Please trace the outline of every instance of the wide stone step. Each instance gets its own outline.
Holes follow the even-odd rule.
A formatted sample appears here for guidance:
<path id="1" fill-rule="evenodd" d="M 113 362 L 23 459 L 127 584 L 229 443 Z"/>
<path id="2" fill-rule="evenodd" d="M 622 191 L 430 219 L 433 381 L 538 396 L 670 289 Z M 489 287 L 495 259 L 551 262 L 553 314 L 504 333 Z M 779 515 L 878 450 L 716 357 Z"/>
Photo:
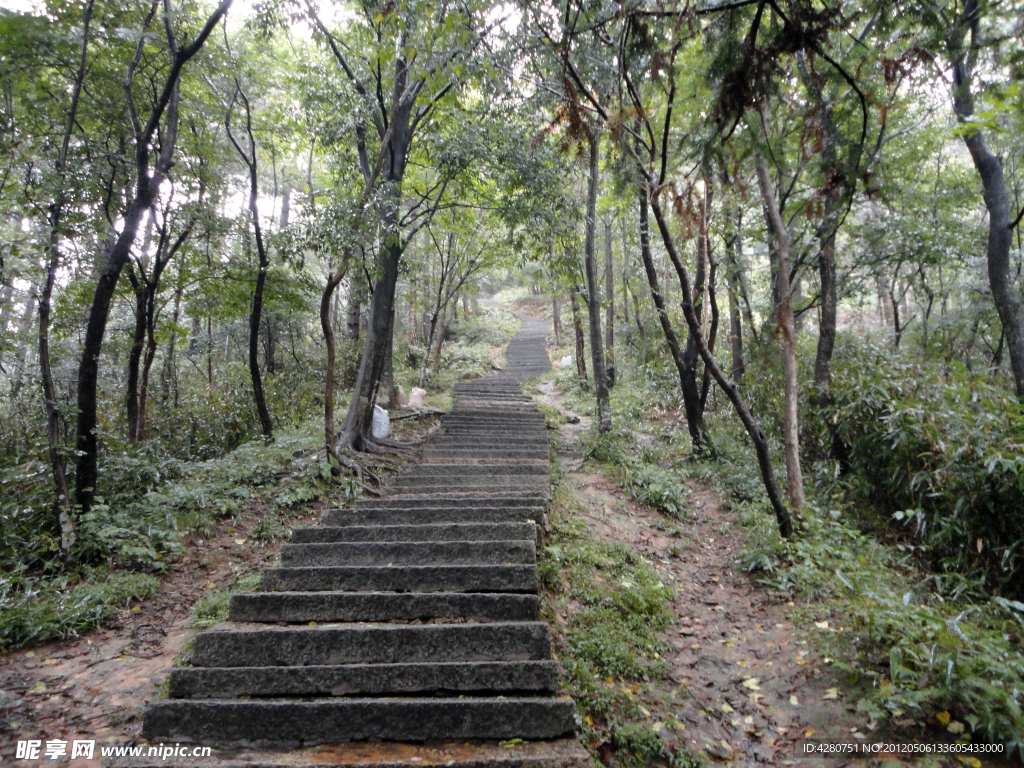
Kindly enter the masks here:
<path id="1" fill-rule="evenodd" d="M 457 565 L 523 563 L 534 563 L 536 557 L 534 540 L 517 541 L 376 542 L 337 542 L 317 544 L 285 544 L 281 546 L 281 565 L 288 566 L 377 565 Z"/>
<path id="2" fill-rule="evenodd" d="M 451 464 L 421 464 L 401 474 L 400 477 L 442 477 L 483 476 L 494 477 L 507 475 L 530 476 L 550 476 L 550 465 L 541 463 L 527 464 L 513 462 L 498 464 L 469 464 L 465 463 Z"/>
<path id="3" fill-rule="evenodd" d="M 496 477 L 476 476 L 468 476 L 457 478 L 433 477 L 399 477 L 392 480 L 390 487 L 395 494 L 417 492 L 421 493 L 436 492 L 441 494 L 458 492 L 462 490 L 485 490 L 491 492 L 511 492 L 523 489 L 547 489 L 550 484 L 550 478 L 546 476 L 524 476 L 505 475 Z"/>
<path id="4" fill-rule="evenodd" d="M 173 668 L 170 675 L 168 694 L 171 699 L 192 699 L 300 696 L 351 696 L 412 695 L 428 693 L 554 693 L 558 687 L 558 661 L 549 661 L 382 664 L 358 664 L 337 666 L 237 668 Z"/>
<path id="5" fill-rule="evenodd" d="M 167 700 L 155 703 L 146 710 L 142 736 L 151 741 L 258 745 L 270 743 L 315 744 L 370 740 L 419 741 L 442 739 L 552 739 L 575 732 L 576 707 L 570 698 L 500 698 L 336 699 L 308 701 Z"/>
<path id="6" fill-rule="evenodd" d="M 196 636 L 192 657 L 192 667 L 210 667 L 342 665 L 360 663 L 388 663 L 545 660 L 551 657 L 550 626 L 544 622 L 513 622 L 509 623 L 307 627 L 209 631 Z"/>
<path id="7" fill-rule="evenodd" d="M 329 566 L 294 568 L 275 568 L 263 570 L 261 578 L 261 589 L 268 592 L 362 591 L 385 592 L 481 592 L 536 593 L 538 586 L 536 567 L 531 564 L 516 565 L 458 566 L 398 566 L 384 567 L 362 566 Z"/>
<path id="8" fill-rule="evenodd" d="M 536 526 L 529 523 L 447 523 L 445 524 L 412 525 L 346 526 L 301 527 L 292 530 L 289 543 L 369 542 L 430 541 L 491 541 L 536 539 Z"/>
<path id="9" fill-rule="evenodd" d="M 425 504 L 419 507 L 412 501 L 408 505 L 373 509 L 356 509 L 331 510 L 324 513 L 322 520 L 325 525 L 340 526 L 403 524 L 462 523 L 513 523 L 536 522 L 543 518 L 543 507 L 535 501 L 531 504 L 488 506 L 491 500 L 484 502 L 477 501 L 472 505 Z"/>
<path id="10" fill-rule="evenodd" d="M 436 447 L 428 446 L 423 451 L 424 457 L 443 457 L 462 458 L 467 457 L 490 458 L 514 458 L 518 457 L 529 458 L 549 458 L 549 449 L 526 448 L 519 450 L 513 448 L 499 449 L 467 448 L 469 449 Z"/>
<path id="11" fill-rule="evenodd" d="M 466 447 L 479 447 L 506 446 L 513 447 L 536 446 L 546 447 L 550 444 L 546 432 L 535 435 L 496 435 L 492 433 L 472 434 L 454 432 L 439 436 L 431 440 L 428 445 L 435 446 L 449 446 L 457 443 Z"/>
<path id="12" fill-rule="evenodd" d="M 451 619 L 486 622 L 532 621 L 538 617 L 539 599 L 535 594 L 423 593 L 314 591 L 310 592 L 274 592 L 234 594 L 230 597 L 229 620 L 239 622 L 288 622 L 292 623 L 325 622 L 372 622 Z"/>
<path id="13" fill-rule="evenodd" d="M 435 495 L 431 495 L 420 500 L 414 500 L 407 497 L 401 498 L 388 498 L 360 500 L 356 502 L 355 510 L 369 510 L 423 507 L 459 508 L 464 507 L 481 506 L 477 500 L 457 498 L 449 499 L 440 498 Z M 544 506 L 535 499 L 525 499 L 519 495 L 504 495 L 490 499 L 486 506 L 499 507 Z"/>

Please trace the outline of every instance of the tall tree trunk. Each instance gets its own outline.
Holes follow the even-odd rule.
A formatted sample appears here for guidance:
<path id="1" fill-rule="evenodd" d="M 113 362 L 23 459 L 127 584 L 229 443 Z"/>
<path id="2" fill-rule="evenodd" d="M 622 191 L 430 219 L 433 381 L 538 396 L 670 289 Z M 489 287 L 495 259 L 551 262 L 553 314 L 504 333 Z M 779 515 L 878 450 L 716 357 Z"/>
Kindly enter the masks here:
<path id="1" fill-rule="evenodd" d="M 734 383 L 727 378 L 709 350 L 700 332 L 700 322 L 693 306 L 693 295 L 688 273 L 678 253 L 666 219 L 657 197 L 651 199 L 651 208 L 667 251 L 679 278 L 683 293 L 683 310 L 689 329 L 695 336 L 699 352 L 704 362 L 710 369 L 715 380 L 729 399 L 750 437 L 756 453 L 763 483 L 774 511 L 781 535 L 788 538 L 792 533 L 792 517 L 782 498 L 774 475 L 767 437 L 745 403 Z"/>
<path id="2" fill-rule="evenodd" d="M 556 347 L 562 347 L 561 332 L 561 320 L 559 300 L 559 295 L 556 288 L 552 293 L 553 315 L 553 325 Z"/>
<path id="3" fill-rule="evenodd" d="M 1024 403 L 1024 304 L 1010 268 L 1009 256 L 1012 243 L 1012 213 L 1000 158 L 990 150 L 980 127 L 973 126 L 963 129 L 962 135 L 983 186 L 984 200 L 989 216 L 989 228 L 986 252 L 988 276 L 994 302 L 1004 331 L 1017 398 Z M 976 0 L 965 0 L 958 23 L 949 34 L 948 45 L 953 72 L 953 103 L 958 122 L 962 125 L 968 124 L 974 114 L 974 97 L 972 91 L 973 68 L 977 49 L 981 8 Z M 964 49 L 964 41 L 970 33 L 969 51 Z"/>
<path id="4" fill-rule="evenodd" d="M 148 286 L 145 282 L 146 277 L 143 273 L 141 280 L 135 273 L 134 267 L 129 262 L 127 271 L 135 296 L 135 316 L 134 331 L 128 361 L 126 392 L 126 411 L 128 426 L 128 439 L 131 444 L 136 444 L 139 440 L 139 387 L 140 365 L 145 344 L 147 320 L 146 310 L 148 294 Z"/>
<path id="5" fill-rule="evenodd" d="M 727 287 L 730 324 L 730 342 L 732 358 L 731 376 L 735 382 L 741 381 L 745 370 L 743 354 L 742 326 L 740 304 L 740 272 L 742 268 L 742 239 L 741 235 L 742 219 L 742 211 L 739 205 L 732 203 L 734 211 L 729 220 L 725 244 L 726 252 Z"/>
<path id="6" fill-rule="evenodd" d="M 605 339 L 608 364 L 614 366 L 614 308 L 615 304 L 612 235 L 611 220 L 604 220 L 605 257 L 605 299 L 606 303 L 605 320 Z"/>
<path id="7" fill-rule="evenodd" d="M 647 335 L 640 311 L 639 300 L 635 292 L 631 291 L 634 308 L 634 317 L 641 340 L 641 362 L 644 367 L 646 376 L 646 368 L 648 356 L 648 342 Z"/>
<path id="8" fill-rule="evenodd" d="M 710 326 L 708 334 L 708 350 L 713 354 L 717 337 L 720 319 L 720 312 L 717 300 L 717 277 L 718 265 L 709 252 L 709 273 L 707 294 L 711 317 Z M 711 377 L 709 369 L 705 366 L 703 373 L 700 397 L 700 405 L 702 414 L 705 410 L 710 389 Z"/>
<path id="9" fill-rule="evenodd" d="M 273 425 L 266 402 L 259 362 L 259 332 L 261 323 L 266 279 L 269 266 L 269 259 L 263 236 L 258 207 L 259 187 L 257 149 L 252 127 L 250 101 L 238 85 L 225 121 L 226 132 L 235 148 L 247 166 L 249 174 L 249 184 L 248 205 L 259 263 L 249 314 L 248 364 L 255 403 L 263 437 L 268 442 L 273 438 Z M 244 149 L 231 132 L 230 120 L 235 100 L 240 98 L 245 108 L 248 150 Z"/>
<path id="10" fill-rule="evenodd" d="M 664 335 L 679 376 L 688 428 L 695 455 L 703 455 L 712 451 L 711 441 L 699 405 L 699 393 L 696 388 L 696 379 L 692 368 L 688 367 L 687 360 L 681 349 L 676 333 L 672 327 L 651 252 L 648 207 L 649 202 L 648 187 L 644 183 L 639 187 L 640 210 L 640 235 L 641 255 L 652 297 Z"/>
<path id="11" fill-rule="evenodd" d="M 757 172 L 763 200 L 772 220 L 775 231 L 778 289 L 780 302 L 777 308 L 778 325 L 780 333 L 780 350 L 783 358 L 784 374 L 784 440 L 789 501 L 794 510 L 799 511 L 805 502 L 800 456 L 798 410 L 799 387 L 796 354 L 796 331 L 793 313 L 793 300 L 790 282 L 790 238 L 775 201 L 775 192 L 764 157 L 760 153 L 757 157 Z"/>
<path id="12" fill-rule="evenodd" d="M 589 172 L 585 230 L 584 257 L 588 296 L 588 313 L 592 362 L 597 404 L 597 424 L 599 432 L 609 432 L 612 427 L 606 366 L 601 333 L 601 312 L 595 253 L 596 227 L 596 204 L 599 180 L 599 157 L 600 135 L 592 131 L 589 137 Z"/>
<path id="13" fill-rule="evenodd" d="M 334 331 L 329 316 L 332 296 L 337 286 L 344 276 L 344 269 L 339 267 L 338 271 L 330 274 L 321 298 L 320 313 L 321 328 L 324 335 L 327 359 L 325 377 L 324 416 L 324 428 L 325 446 L 328 452 L 333 455 L 335 439 L 334 428 L 334 404 L 335 356 L 336 356 Z"/>
<path id="14" fill-rule="evenodd" d="M 580 294 L 578 288 L 573 284 L 570 295 L 570 301 L 572 309 L 575 340 L 576 364 L 580 387 L 587 390 L 589 384 L 585 359 L 585 347 L 584 332 L 577 301 Z"/>
<path id="15" fill-rule="evenodd" d="M 360 337 L 360 333 L 362 322 L 361 310 L 367 291 L 366 281 L 362 269 L 357 266 L 354 272 L 349 288 L 346 326 L 348 338 L 358 341 Z"/>

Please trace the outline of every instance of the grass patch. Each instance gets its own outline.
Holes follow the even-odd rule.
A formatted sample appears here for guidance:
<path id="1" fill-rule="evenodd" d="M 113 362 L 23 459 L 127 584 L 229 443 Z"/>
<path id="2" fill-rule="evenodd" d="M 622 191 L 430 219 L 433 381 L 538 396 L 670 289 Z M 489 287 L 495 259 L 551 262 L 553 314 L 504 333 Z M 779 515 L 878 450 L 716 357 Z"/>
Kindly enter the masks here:
<path id="1" fill-rule="evenodd" d="M 668 665 L 661 655 L 670 649 L 662 634 L 674 621 L 670 603 L 674 593 L 634 549 L 620 543 L 591 539 L 586 522 L 575 515 L 580 507 L 567 484 L 557 481 L 550 536 L 539 557 L 539 572 L 548 596 L 547 610 L 565 617 L 564 626 L 555 621 L 556 640 L 563 673 L 563 683 L 577 703 L 585 743 L 596 757 L 609 751 L 620 764 L 640 766 L 655 760 L 674 766 L 694 765 L 694 756 L 672 738 L 679 725 L 669 717 L 664 721 L 654 720 L 643 699 L 668 673 Z"/>
<path id="2" fill-rule="evenodd" d="M 69 638 L 107 623 L 119 610 L 134 601 L 152 597 L 159 589 L 159 581 L 152 575 L 128 572 L 111 572 L 104 569 L 93 569 L 81 580 L 78 574 L 43 578 L 14 574 L 0 575 L 0 651 L 9 652 L 25 645 Z"/>
<path id="3" fill-rule="evenodd" d="M 259 590 L 260 578 L 259 573 L 250 573 L 236 576 L 229 580 L 225 586 L 199 600 L 191 608 L 192 615 L 191 626 L 198 630 L 205 629 L 228 620 L 229 603 L 231 594 L 238 592 L 251 592 Z"/>

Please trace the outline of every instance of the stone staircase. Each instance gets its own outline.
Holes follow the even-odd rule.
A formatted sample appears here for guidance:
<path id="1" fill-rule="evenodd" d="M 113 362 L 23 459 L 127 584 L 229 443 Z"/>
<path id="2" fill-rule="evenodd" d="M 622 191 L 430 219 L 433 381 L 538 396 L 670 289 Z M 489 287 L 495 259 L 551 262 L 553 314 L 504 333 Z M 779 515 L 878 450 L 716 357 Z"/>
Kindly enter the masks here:
<path id="1" fill-rule="evenodd" d="M 456 386 L 454 408 L 424 448 L 422 463 L 397 476 L 384 497 L 325 513 L 321 526 L 296 529 L 281 549 L 280 566 L 263 572 L 260 592 L 231 596 L 229 624 L 196 635 L 190 666 L 171 670 L 168 698 L 146 708 L 143 733 L 149 743 L 195 743 L 225 748 L 294 748 L 362 741 L 433 742 L 561 739 L 551 754 L 528 749 L 517 765 L 586 766 L 590 759 L 570 737 L 576 729 L 575 702 L 558 692 L 558 663 L 552 659 L 551 628 L 538 620 L 537 533 L 550 494 L 549 452 L 544 417 L 521 392 L 521 381 L 548 371 L 544 321 L 526 319 L 521 333 L 509 344 L 505 372 Z M 511 764 L 507 748 L 488 757 L 478 750 L 464 765 Z M 346 764 L 343 748 L 315 764 Z M 256 765 L 250 751 L 242 764 Z"/>

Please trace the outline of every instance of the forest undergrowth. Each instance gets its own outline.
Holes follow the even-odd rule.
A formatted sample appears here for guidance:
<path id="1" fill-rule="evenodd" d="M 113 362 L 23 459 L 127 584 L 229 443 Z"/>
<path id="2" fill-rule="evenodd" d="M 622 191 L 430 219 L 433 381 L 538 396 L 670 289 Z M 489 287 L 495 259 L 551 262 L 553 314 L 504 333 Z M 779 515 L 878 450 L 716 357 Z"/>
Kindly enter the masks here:
<path id="1" fill-rule="evenodd" d="M 797 619 L 830 628 L 814 636 L 839 684 L 860 692 L 855 708 L 883 728 L 937 728 L 945 737 L 1003 744 L 1009 755 L 1024 756 L 1024 604 L 1019 599 L 1018 561 L 1020 508 L 1019 409 L 1009 396 L 954 365 L 943 373 L 906 363 L 893 354 L 870 346 L 863 351 L 839 350 L 833 391 L 850 454 L 846 467 L 827 457 L 828 426 L 812 418 L 812 403 L 806 402 L 809 443 L 818 447 L 822 457 L 808 464 L 808 500 L 790 540 L 780 537 L 761 488 L 755 458 L 726 404 L 712 400 L 708 408 L 715 458 L 695 461 L 669 370 L 631 361 L 610 393 L 615 430 L 603 436 L 590 429 L 581 440 L 583 452 L 635 499 L 673 519 L 686 516 L 688 479 L 718 490 L 746 532 L 742 562 L 766 590 L 800 602 Z M 781 414 L 781 393 L 770 386 L 777 374 L 754 353 L 745 390 L 760 414 Z M 636 617 L 643 626 L 629 651 L 637 663 L 652 663 L 660 610 L 657 589 Z M 593 417 L 595 401 L 573 372 L 563 371 L 556 382 L 573 411 Z M 884 359 L 885 365 L 864 366 L 864 355 Z M 994 541 L 1003 544 L 996 557 L 983 549 Z M 582 548 L 581 565 L 599 555 Z M 610 632 L 608 649 L 615 649 L 615 631 Z M 774 456 L 781 462 L 781 445 L 774 445 Z"/>

